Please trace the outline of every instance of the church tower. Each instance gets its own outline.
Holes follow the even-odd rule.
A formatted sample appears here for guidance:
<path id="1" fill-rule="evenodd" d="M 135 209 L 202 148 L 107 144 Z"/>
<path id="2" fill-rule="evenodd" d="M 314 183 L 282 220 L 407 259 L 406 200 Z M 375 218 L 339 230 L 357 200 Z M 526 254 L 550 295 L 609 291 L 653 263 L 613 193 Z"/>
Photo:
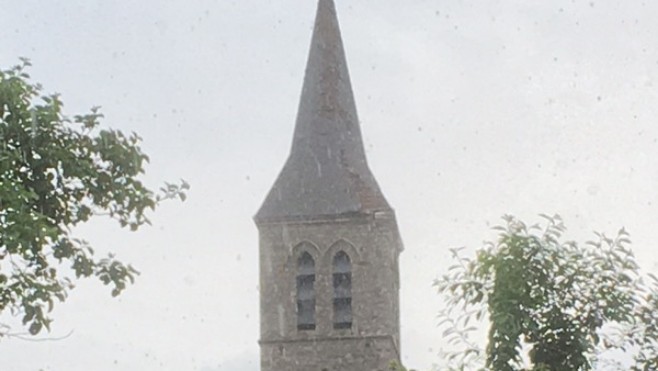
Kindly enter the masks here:
<path id="1" fill-rule="evenodd" d="M 319 0 L 317 14 L 290 155 L 255 218 L 260 237 L 260 339 L 262 371 L 385 371 L 390 362 L 400 360 L 399 313 L 399 282 L 398 259 L 402 247 L 394 212 L 384 197 L 367 163 L 336 12 L 333 0 Z"/>

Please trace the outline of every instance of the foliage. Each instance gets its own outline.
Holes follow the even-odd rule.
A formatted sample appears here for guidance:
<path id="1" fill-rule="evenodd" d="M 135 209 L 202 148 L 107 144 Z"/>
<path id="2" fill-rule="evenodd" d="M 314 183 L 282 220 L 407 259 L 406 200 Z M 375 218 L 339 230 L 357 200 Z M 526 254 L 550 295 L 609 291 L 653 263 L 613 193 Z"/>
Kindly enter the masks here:
<path id="1" fill-rule="evenodd" d="M 629 245 L 629 234 L 622 228 L 614 239 L 597 233 L 597 240 L 581 246 L 571 241 L 561 241 L 565 228 L 560 218 L 544 216 L 545 226 L 529 226 L 510 216 L 504 217 L 505 225 L 494 228 L 500 232 L 496 242 L 487 242 L 474 259 L 462 258 L 458 249 L 452 251 L 458 263 L 450 268 L 449 273 L 434 283 L 446 299 L 447 310 L 442 314 L 449 342 L 466 345 L 462 350 L 449 354 L 448 361 L 457 361 L 457 366 L 451 369 L 473 369 L 502 371 L 531 370 L 536 371 L 591 370 L 595 365 L 602 351 L 613 349 L 636 352 L 633 370 L 656 370 L 658 359 L 658 285 L 645 284 Z M 478 327 L 468 325 L 486 319 L 489 323 L 487 346 L 483 352 L 468 338 Z M 612 340 L 612 333 L 620 334 L 617 341 Z"/>
<path id="2" fill-rule="evenodd" d="M 21 317 L 30 334 L 36 335 L 44 328 L 48 329 L 52 320 L 48 315 L 56 301 L 64 301 L 75 279 L 94 276 L 106 285 L 112 285 L 112 296 L 119 295 L 138 273 L 134 268 L 115 259 L 112 255 L 98 259 L 89 243 L 73 236 L 71 229 L 97 215 L 106 215 L 133 231 L 148 223 L 147 212 L 154 209 L 161 200 L 176 197 L 184 199 L 185 181 L 180 185 L 166 184 L 158 196 L 139 181 L 148 157 L 139 148 L 140 137 L 136 134 L 126 135 L 120 131 L 101 129 L 99 121 L 103 116 L 96 107 L 90 113 L 69 118 L 62 114 L 63 103 L 58 95 L 41 95 L 41 85 L 31 83 L 25 69 L 30 65 L 26 59 L 21 65 L 7 70 L 0 70 L 0 314 L 8 312 Z M 9 330 L 0 326 L 0 337 Z"/>
<path id="3" fill-rule="evenodd" d="M 634 371 L 641 371 L 658 370 L 658 277 L 651 275 L 653 282 L 651 289 L 646 292 L 642 292 L 642 296 L 635 310 L 635 314 L 636 322 L 629 332 L 622 333 L 622 347 L 627 343 L 640 349 L 635 356 L 635 364 L 632 369 Z"/>

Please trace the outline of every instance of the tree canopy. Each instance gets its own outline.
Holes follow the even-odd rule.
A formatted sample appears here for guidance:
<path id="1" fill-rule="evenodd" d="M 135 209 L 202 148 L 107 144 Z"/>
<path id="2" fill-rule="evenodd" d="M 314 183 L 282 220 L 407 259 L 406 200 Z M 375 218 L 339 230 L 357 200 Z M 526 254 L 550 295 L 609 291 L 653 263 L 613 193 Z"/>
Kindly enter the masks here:
<path id="1" fill-rule="evenodd" d="M 606 369 L 645 371 L 658 369 L 658 279 L 650 273 L 643 275 L 631 249 L 629 234 L 622 228 L 613 239 L 597 232 L 595 240 L 582 244 L 564 240 L 565 227 L 559 217 L 542 216 L 545 223 L 529 226 L 514 217 L 506 216 L 504 225 L 495 227 L 499 234 L 495 241 L 486 243 L 472 258 L 463 257 L 460 249 L 452 250 L 455 264 L 449 268 L 449 273 L 435 281 L 435 285 L 445 300 L 446 308 L 441 314 L 444 337 L 459 350 L 446 353 L 443 369 L 453 370 L 534 371 L 550 371 Z M 486 345 L 483 350 L 473 338 L 476 333 L 481 333 L 484 326 L 488 326 Z M 624 364 L 613 359 L 621 354 L 630 360 Z"/>
<path id="2" fill-rule="evenodd" d="M 35 335 L 48 328 L 52 320 L 48 315 L 56 301 L 64 301 L 75 279 L 94 276 L 106 285 L 111 285 L 111 295 L 119 295 L 138 273 L 132 266 L 122 263 L 111 254 L 99 258 L 90 244 L 74 235 L 74 227 L 100 215 L 115 219 L 121 226 L 134 231 L 149 223 L 148 212 L 154 210 L 161 200 L 177 197 L 184 200 L 187 183 L 166 184 L 157 194 L 142 183 L 140 178 L 149 159 L 139 147 L 141 139 L 136 133 L 125 134 L 121 131 L 101 128 L 100 120 L 103 116 L 97 107 L 84 115 L 64 116 L 61 96 L 43 94 L 41 86 L 30 81 L 27 71 L 30 62 L 23 60 L 21 65 L 0 72 L 0 314 L 10 313 L 21 318 L 30 334 Z M 0 325 L 0 337 L 9 333 L 9 327 Z"/>

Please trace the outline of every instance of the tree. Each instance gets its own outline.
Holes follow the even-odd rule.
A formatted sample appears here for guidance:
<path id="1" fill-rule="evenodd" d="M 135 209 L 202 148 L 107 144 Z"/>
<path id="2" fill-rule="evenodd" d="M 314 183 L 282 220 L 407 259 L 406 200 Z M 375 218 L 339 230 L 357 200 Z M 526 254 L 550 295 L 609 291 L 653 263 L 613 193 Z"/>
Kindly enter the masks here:
<path id="1" fill-rule="evenodd" d="M 156 194 L 139 181 L 148 158 L 139 147 L 141 139 L 137 134 L 126 135 L 118 130 L 101 129 L 99 120 L 103 117 L 98 108 L 93 108 L 90 113 L 69 118 L 62 113 L 63 103 L 58 95 L 42 95 L 42 86 L 31 82 L 26 70 L 30 62 L 22 59 L 22 64 L 7 70 L 0 70 L 0 314 L 7 313 L 22 317 L 22 322 L 33 336 L 48 328 L 52 320 L 48 315 L 57 300 L 63 303 L 76 278 L 97 277 L 103 284 L 112 286 L 111 295 L 118 296 L 138 273 L 134 268 L 119 261 L 112 255 L 98 259 L 89 243 L 73 236 L 73 228 L 95 216 L 103 215 L 115 219 L 120 225 L 133 231 L 150 222 L 146 214 L 163 200 L 178 197 L 183 201 L 188 184 L 167 184 Z M 8 335 L 9 327 L 0 325 L 0 337 Z"/>
<path id="2" fill-rule="evenodd" d="M 597 233 L 597 240 L 580 245 L 572 241 L 562 241 L 565 228 L 560 218 L 544 216 L 544 225 L 528 226 L 517 219 L 507 216 L 504 225 L 495 228 L 499 233 L 496 242 L 487 242 L 473 259 L 462 257 L 460 249 L 452 250 L 456 264 L 449 268 L 449 273 L 436 281 L 435 286 L 445 299 L 446 309 L 441 315 L 447 341 L 462 346 L 459 350 L 447 354 L 445 369 L 453 370 L 536 371 L 575 371 L 597 369 L 606 361 L 606 351 L 617 350 L 632 356 L 634 362 L 629 368 L 634 371 L 658 370 L 658 280 L 652 275 L 643 276 L 631 250 L 629 234 L 622 228 L 614 239 Z M 473 323 L 487 324 L 489 329 L 485 350 L 481 349 L 471 336 L 480 329 Z M 617 366 L 621 370 L 629 370 L 628 366 Z M 400 365 L 392 370 L 405 370 Z"/>

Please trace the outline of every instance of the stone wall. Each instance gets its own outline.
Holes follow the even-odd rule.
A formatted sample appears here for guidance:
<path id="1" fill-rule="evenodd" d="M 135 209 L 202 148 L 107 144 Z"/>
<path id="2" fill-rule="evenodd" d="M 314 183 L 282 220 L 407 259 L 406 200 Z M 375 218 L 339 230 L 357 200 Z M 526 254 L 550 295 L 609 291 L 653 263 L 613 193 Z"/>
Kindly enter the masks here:
<path id="1" fill-rule="evenodd" d="M 281 371 L 285 370 L 298 371 L 379 371 L 388 370 L 388 366 L 392 360 L 398 360 L 397 346 L 391 337 L 344 337 L 340 338 L 317 338 L 311 341 L 300 341 L 261 343 L 261 371 Z"/>
<path id="2" fill-rule="evenodd" d="M 399 286 L 398 257 L 402 247 L 394 215 L 390 213 L 357 216 L 340 220 L 286 223 L 259 224 L 260 238 L 261 347 L 262 371 L 284 371 L 335 370 L 350 371 L 385 370 L 388 362 L 399 359 Z M 316 330 L 298 330 L 296 310 L 296 260 L 303 251 L 309 252 L 315 260 L 316 274 Z M 353 321 L 351 329 L 333 329 L 333 308 L 332 263 L 334 255 L 341 250 L 349 254 L 352 261 L 352 303 Z"/>

